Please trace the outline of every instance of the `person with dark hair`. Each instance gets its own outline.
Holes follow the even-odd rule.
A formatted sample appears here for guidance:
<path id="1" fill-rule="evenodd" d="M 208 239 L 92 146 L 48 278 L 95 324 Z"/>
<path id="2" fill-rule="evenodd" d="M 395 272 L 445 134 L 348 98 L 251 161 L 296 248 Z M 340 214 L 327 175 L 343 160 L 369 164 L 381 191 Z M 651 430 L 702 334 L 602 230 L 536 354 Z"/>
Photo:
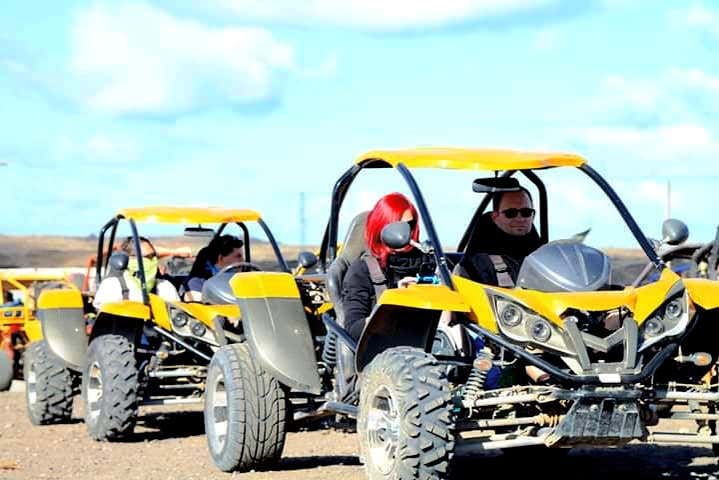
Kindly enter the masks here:
<path id="1" fill-rule="evenodd" d="M 521 264 L 528 255 L 541 246 L 543 242 L 533 225 L 535 210 L 530 192 L 523 186 L 517 191 L 495 193 L 492 198 L 493 210 L 482 215 L 465 250 L 465 254 L 460 264 L 464 275 L 476 281 L 483 283 L 508 287 L 514 286 Z"/>
<path id="2" fill-rule="evenodd" d="M 223 268 L 233 264 L 244 261 L 243 250 L 244 244 L 242 240 L 232 235 L 222 235 L 213 238 L 208 245 L 199 251 L 194 262 L 187 281 L 185 285 L 183 297 L 185 301 L 201 301 L 201 291 L 205 281 L 217 273 Z"/>
<path id="3" fill-rule="evenodd" d="M 377 301 L 378 291 L 387 288 L 402 288 L 416 282 L 416 276 L 422 268 L 423 263 L 429 260 L 422 252 L 409 245 L 403 249 L 393 250 L 381 241 L 381 231 L 388 224 L 400 221 L 409 223 L 412 240 L 417 241 L 419 236 L 418 214 L 416 209 L 406 197 L 399 193 L 391 193 L 380 198 L 372 210 L 368 213 L 365 234 L 368 251 L 361 257 L 351 264 L 344 278 L 342 295 L 345 326 L 354 339 L 358 339 L 366 321 Z"/>
<path id="4" fill-rule="evenodd" d="M 3 297 L 4 302 L 0 307 L 10 307 L 21 306 L 23 305 L 21 301 L 15 298 L 11 291 L 5 289 Z"/>

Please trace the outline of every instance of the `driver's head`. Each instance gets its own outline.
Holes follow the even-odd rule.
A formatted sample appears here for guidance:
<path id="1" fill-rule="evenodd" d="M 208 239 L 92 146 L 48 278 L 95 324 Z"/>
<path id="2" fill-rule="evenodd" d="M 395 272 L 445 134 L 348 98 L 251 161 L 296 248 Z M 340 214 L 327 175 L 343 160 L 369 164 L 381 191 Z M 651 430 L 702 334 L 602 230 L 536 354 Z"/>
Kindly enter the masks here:
<path id="1" fill-rule="evenodd" d="M 214 265 L 219 269 L 234 263 L 242 262 L 244 260 L 243 249 L 243 241 L 240 239 L 232 235 L 222 235 L 212 240 L 210 244 L 210 249 L 214 257 Z"/>
<path id="2" fill-rule="evenodd" d="M 514 192 L 504 192 L 495 195 L 493 205 L 494 209 L 491 216 L 495 224 L 503 231 L 508 234 L 518 236 L 526 235 L 531 231 L 535 212 L 533 208 L 532 198 L 528 190 L 520 186 L 521 190 Z"/>

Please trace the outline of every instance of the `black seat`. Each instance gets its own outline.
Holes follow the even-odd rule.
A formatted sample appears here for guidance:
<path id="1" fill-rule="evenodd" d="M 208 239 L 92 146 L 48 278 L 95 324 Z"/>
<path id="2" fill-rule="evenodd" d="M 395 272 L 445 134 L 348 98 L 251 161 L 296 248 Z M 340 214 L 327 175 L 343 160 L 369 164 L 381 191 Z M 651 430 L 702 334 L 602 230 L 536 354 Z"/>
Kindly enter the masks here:
<path id="1" fill-rule="evenodd" d="M 355 216 L 350 225 L 339 255 L 333 261 L 327 271 L 327 284 L 330 297 L 333 303 L 337 319 L 339 325 L 345 328 L 342 297 L 343 285 L 344 277 L 351 263 L 358 259 L 368 249 L 365 237 L 365 233 L 367 217 L 369 212 L 365 211 Z"/>

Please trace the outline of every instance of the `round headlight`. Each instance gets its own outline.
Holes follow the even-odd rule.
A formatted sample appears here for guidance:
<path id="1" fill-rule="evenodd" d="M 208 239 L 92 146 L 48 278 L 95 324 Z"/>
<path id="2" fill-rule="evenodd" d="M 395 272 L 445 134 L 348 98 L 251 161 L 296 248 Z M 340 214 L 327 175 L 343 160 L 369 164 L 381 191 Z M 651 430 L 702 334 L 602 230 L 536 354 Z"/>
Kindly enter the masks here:
<path id="1" fill-rule="evenodd" d="M 192 334 L 198 337 L 200 337 L 204 336 L 206 332 L 206 328 L 205 325 L 200 322 L 196 321 L 193 321 L 190 327 Z"/>
<path id="2" fill-rule="evenodd" d="M 505 326 L 510 327 L 514 327 L 520 324 L 522 320 L 522 311 L 516 306 L 511 304 L 507 304 L 500 312 L 500 320 Z"/>
<path id="3" fill-rule="evenodd" d="M 677 298 L 668 303 L 665 308 L 665 314 L 667 318 L 674 320 L 680 318 L 683 312 L 682 299 Z"/>
<path id="4" fill-rule="evenodd" d="M 656 317 L 654 317 L 646 321 L 644 331 L 645 335 L 649 337 L 654 337 L 660 335 L 664 330 L 664 325 L 660 319 Z"/>
<path id="5" fill-rule="evenodd" d="M 172 316 L 172 321 L 173 325 L 177 328 L 181 328 L 185 326 L 188 322 L 188 317 L 184 312 L 180 311 L 175 311 L 173 315 Z"/>
<path id="6" fill-rule="evenodd" d="M 551 327 L 548 322 L 542 319 L 537 319 L 532 323 L 530 331 L 531 335 L 533 339 L 539 342 L 546 342 L 551 336 Z"/>

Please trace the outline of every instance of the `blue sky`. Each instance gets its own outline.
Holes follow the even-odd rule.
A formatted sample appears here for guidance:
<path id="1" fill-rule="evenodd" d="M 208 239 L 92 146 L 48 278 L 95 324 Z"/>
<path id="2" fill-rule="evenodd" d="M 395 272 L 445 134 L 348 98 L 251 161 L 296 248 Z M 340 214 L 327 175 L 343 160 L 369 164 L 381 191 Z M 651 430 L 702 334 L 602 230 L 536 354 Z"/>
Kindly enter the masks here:
<path id="1" fill-rule="evenodd" d="M 719 6 L 711 2 L 677 2 L 617 0 L 416 0 L 412 1 L 272 0 L 190 0 L 143 2 L 77 1 L 49 2 L 40 16 L 36 5 L 13 0 L 5 3 L 0 19 L 0 146 L 3 216 L 0 234 L 88 234 L 96 231 L 119 207 L 152 204 L 222 205 L 260 209 L 281 241 L 296 244 L 301 238 L 298 198 L 305 191 L 305 241 L 318 242 L 329 211 L 329 192 L 334 182 L 356 156 L 369 149 L 432 145 L 491 147 L 572 151 L 581 154 L 614 185 L 648 235 L 657 237 L 666 214 L 670 179 L 670 214 L 688 222 L 693 240 L 707 240 L 714 236 L 719 219 L 712 206 L 719 200 L 719 59 Z M 631 247 L 631 241 L 598 193 L 569 178 L 557 178 L 553 237 L 558 237 L 591 227 L 594 245 Z M 476 199 L 471 195 L 471 173 L 461 179 L 434 173 L 426 177 L 428 202 L 444 231 L 439 234 L 450 246 L 468 220 L 466 215 Z M 352 190 L 347 210 L 370 207 L 376 197 L 399 184 L 376 175 Z"/>

